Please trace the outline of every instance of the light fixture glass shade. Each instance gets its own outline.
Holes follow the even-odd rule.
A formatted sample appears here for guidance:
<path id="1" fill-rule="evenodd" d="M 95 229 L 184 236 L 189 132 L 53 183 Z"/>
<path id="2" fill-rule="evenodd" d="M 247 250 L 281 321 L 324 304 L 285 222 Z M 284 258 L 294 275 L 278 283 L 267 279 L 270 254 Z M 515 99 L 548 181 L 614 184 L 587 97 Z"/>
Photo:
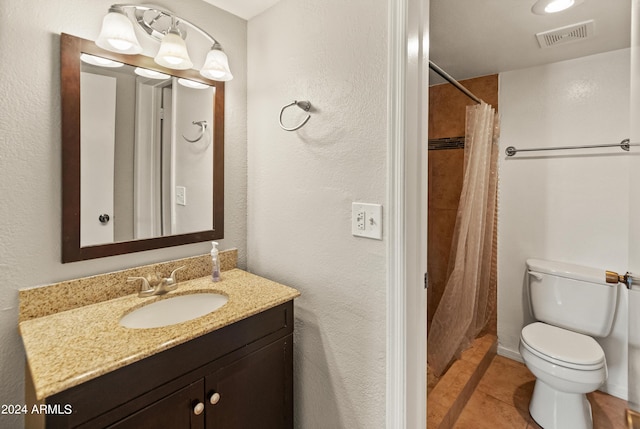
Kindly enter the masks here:
<path id="1" fill-rule="evenodd" d="M 205 62 L 200 72 L 201 75 L 206 78 L 218 81 L 228 81 L 234 78 L 232 74 L 231 74 L 226 54 L 217 46 L 213 47 L 208 53 L 206 57 Z"/>
<path id="2" fill-rule="evenodd" d="M 183 70 L 192 68 L 193 64 L 189 57 L 186 45 L 184 41 L 176 30 L 170 30 L 163 38 L 158 52 L 154 60 L 158 64 L 171 69 Z"/>
<path id="3" fill-rule="evenodd" d="M 104 49 L 114 52 L 126 54 L 139 54 L 143 50 L 136 37 L 132 23 L 123 13 L 112 10 L 104 17 L 101 32 L 96 41 L 96 45 Z"/>

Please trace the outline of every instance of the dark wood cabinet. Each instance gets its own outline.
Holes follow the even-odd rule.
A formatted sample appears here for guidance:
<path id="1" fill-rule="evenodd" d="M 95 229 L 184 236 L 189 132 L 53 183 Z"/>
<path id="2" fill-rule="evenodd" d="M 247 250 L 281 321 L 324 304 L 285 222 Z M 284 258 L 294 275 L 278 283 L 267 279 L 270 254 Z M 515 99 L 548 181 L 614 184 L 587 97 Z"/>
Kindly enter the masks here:
<path id="1" fill-rule="evenodd" d="M 207 391 L 206 429 L 226 428 L 259 429 L 279 429 L 292 427 L 292 405 L 289 393 L 291 380 L 289 368 L 292 364 L 292 345 L 290 340 L 273 343 L 261 350 L 220 369 L 204 379 Z"/>
<path id="2" fill-rule="evenodd" d="M 201 400 L 204 387 L 203 379 L 147 406 L 133 414 L 112 425 L 108 426 L 111 429 L 142 429 L 171 428 L 200 429 L 204 428 L 204 404 Z"/>
<path id="3" fill-rule="evenodd" d="M 72 414 L 46 415 L 46 429 L 68 428 L 159 429 L 205 429 L 293 429 L 293 301 L 286 303 L 157 354 L 47 398 L 45 402 L 51 404 L 72 405 Z"/>

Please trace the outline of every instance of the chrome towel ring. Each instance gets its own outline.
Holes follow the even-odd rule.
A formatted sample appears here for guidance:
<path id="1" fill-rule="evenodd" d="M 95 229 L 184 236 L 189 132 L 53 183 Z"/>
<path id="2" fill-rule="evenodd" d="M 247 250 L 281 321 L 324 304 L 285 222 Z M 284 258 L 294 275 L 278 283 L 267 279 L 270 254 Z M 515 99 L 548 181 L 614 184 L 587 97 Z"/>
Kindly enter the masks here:
<path id="1" fill-rule="evenodd" d="M 311 109 L 311 103 L 308 101 L 298 101 L 294 100 L 294 101 L 282 107 L 280 114 L 280 125 L 283 130 L 288 131 L 294 131 L 299 129 L 306 124 L 309 120 L 311 116 L 309 115 L 298 125 L 294 127 L 290 128 L 285 127 L 282 122 L 282 117 L 284 110 L 291 106 L 296 105 L 303 110 L 307 112 Z"/>
<path id="2" fill-rule="evenodd" d="M 202 139 L 206 130 L 207 126 L 208 126 L 207 121 L 193 121 L 192 123 L 193 125 L 197 125 L 201 128 L 200 131 L 199 135 L 194 139 L 190 139 L 183 135 L 183 137 L 187 142 L 194 143 Z"/>

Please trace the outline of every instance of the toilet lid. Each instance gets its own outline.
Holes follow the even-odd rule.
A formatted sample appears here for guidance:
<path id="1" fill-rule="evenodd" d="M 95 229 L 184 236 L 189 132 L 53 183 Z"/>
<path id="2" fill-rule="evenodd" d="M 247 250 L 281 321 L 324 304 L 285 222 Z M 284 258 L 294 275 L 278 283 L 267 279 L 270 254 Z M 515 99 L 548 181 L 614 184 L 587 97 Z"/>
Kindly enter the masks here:
<path id="1" fill-rule="evenodd" d="M 591 337 L 564 329 L 539 322 L 536 322 L 524 327 L 521 334 L 521 338 L 524 344 L 534 353 L 547 360 L 555 361 L 558 365 L 581 369 L 594 369 L 602 366 L 605 359 L 604 352 L 599 344 Z"/>

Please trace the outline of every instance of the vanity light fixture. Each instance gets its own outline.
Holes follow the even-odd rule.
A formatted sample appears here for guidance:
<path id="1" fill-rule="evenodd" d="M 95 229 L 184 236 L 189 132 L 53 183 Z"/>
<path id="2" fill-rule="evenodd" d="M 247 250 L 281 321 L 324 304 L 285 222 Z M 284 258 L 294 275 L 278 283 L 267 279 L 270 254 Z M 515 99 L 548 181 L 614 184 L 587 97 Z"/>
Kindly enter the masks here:
<path id="1" fill-rule="evenodd" d="M 532 12 L 539 15 L 543 15 L 555 13 L 563 11 L 575 6 L 583 2 L 585 0 L 537 0 L 535 4 L 532 7 Z"/>
<path id="2" fill-rule="evenodd" d="M 220 81 L 227 81 L 233 78 L 228 63 L 228 59 L 216 39 L 199 27 L 179 17 L 168 11 L 152 6 L 125 4 L 115 4 L 110 7 L 109 12 L 104 18 L 101 31 L 96 43 L 99 47 L 114 52 L 126 54 L 137 54 L 142 52 L 142 48 L 135 34 L 134 23 L 150 37 L 160 42 L 160 47 L 154 61 L 158 64 L 169 69 L 182 70 L 193 68 L 193 64 L 189 56 L 186 43 L 187 32 L 192 30 L 202 35 L 212 46 L 207 55 L 200 73 L 204 78 Z"/>

